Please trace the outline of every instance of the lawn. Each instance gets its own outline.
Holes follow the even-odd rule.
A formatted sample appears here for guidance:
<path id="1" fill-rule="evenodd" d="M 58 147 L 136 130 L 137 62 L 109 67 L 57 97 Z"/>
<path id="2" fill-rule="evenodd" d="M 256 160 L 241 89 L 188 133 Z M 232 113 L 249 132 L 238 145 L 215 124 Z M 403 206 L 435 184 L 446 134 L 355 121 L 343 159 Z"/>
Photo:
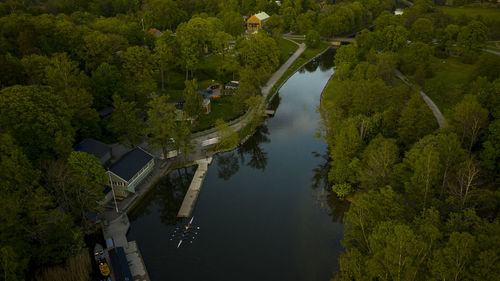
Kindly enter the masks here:
<path id="1" fill-rule="evenodd" d="M 444 111 L 452 107 L 456 104 L 460 102 L 468 85 L 472 73 L 475 65 L 461 63 L 458 58 L 450 57 L 451 58 L 443 59 L 433 58 L 431 66 L 435 75 L 431 78 L 425 80 L 425 85 L 422 90 L 434 101 L 441 111 Z"/>
<path id="2" fill-rule="evenodd" d="M 445 13 L 455 17 L 457 17 L 463 14 L 464 15 L 475 18 L 475 17 L 479 16 L 493 20 L 497 20 L 497 22 L 500 18 L 500 8 L 486 8 L 464 7 L 435 7 L 440 10 L 441 10 Z"/>
<path id="3" fill-rule="evenodd" d="M 214 126 L 216 120 L 220 118 L 227 122 L 235 119 L 244 114 L 244 111 L 236 111 L 231 100 L 231 96 L 224 96 L 220 98 L 215 98 L 211 99 L 211 113 L 200 115 L 192 131 L 195 132 L 202 131 L 210 128 Z"/>
<path id="4" fill-rule="evenodd" d="M 298 46 L 298 45 L 293 42 L 290 41 L 282 38 L 279 38 L 275 39 L 279 49 L 280 49 L 280 62 L 281 64 L 285 62 L 289 57 L 291 52 L 295 52 L 297 50 Z"/>
<path id="5" fill-rule="evenodd" d="M 334 80 L 336 79 L 331 79 L 326 86 L 324 91 L 322 95 L 322 104 L 327 104 L 332 103 L 335 99 L 335 94 L 338 90 L 342 83 L 342 81 Z"/>
<path id="6" fill-rule="evenodd" d="M 486 43 L 486 49 L 488 49 L 500 52 L 500 41 L 490 41 Z"/>

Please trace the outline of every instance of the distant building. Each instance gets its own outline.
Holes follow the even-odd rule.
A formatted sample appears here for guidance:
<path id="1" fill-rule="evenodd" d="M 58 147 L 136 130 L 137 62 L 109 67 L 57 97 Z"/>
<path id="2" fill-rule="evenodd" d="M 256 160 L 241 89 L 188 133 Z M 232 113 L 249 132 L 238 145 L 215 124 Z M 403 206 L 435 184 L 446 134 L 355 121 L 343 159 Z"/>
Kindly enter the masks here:
<path id="1" fill-rule="evenodd" d="M 154 167 L 154 157 L 150 154 L 139 147 L 137 147 L 127 153 L 118 161 L 111 166 L 107 172 L 109 176 L 109 184 L 114 190 L 116 197 L 126 197 L 130 191 L 130 193 L 135 193 L 137 187 L 152 171 Z"/>
<path id="2" fill-rule="evenodd" d="M 183 110 L 184 103 L 187 101 L 184 99 L 182 99 L 178 101 L 177 102 L 175 105 L 176 109 L 179 110 Z"/>
<path id="3" fill-rule="evenodd" d="M 102 166 L 103 165 L 111 158 L 111 148 L 107 145 L 94 139 L 88 138 L 89 139 L 85 139 L 78 144 L 74 147 L 75 151 L 81 151 L 96 156 L 100 161 Z"/>
<path id="4" fill-rule="evenodd" d="M 162 35 L 162 32 L 155 28 L 151 28 L 149 31 L 150 33 L 156 37 L 158 37 Z"/>
<path id="5" fill-rule="evenodd" d="M 247 21 L 247 30 L 250 31 L 256 31 L 260 30 L 269 17 L 269 15 L 268 14 L 264 12 L 260 12 L 260 13 L 254 15 L 250 17 Z"/>
<path id="6" fill-rule="evenodd" d="M 225 89 L 237 90 L 239 87 L 239 81 L 231 81 L 227 83 L 224 86 Z"/>

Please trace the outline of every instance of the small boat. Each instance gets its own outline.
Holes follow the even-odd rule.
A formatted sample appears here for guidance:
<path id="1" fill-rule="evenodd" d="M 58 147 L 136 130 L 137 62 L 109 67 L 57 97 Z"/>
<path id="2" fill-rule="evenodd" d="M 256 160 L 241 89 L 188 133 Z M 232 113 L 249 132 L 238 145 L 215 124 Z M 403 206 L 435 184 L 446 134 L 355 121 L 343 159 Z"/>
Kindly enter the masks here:
<path id="1" fill-rule="evenodd" d="M 104 250 L 101 244 L 97 243 L 94 248 L 94 258 L 99 267 L 99 268 L 101 275 L 105 277 L 109 276 L 110 272 L 110 269 L 106 261 L 104 254 Z"/>
<path id="2" fill-rule="evenodd" d="M 194 217 L 192 217 L 189 223 L 185 226 L 185 230 L 182 232 L 184 232 L 177 246 L 178 249 L 181 245 L 183 241 L 185 236 L 184 234 L 187 234 L 189 230 L 189 229 L 191 226 L 194 219 Z"/>
<path id="3" fill-rule="evenodd" d="M 97 263 L 104 259 L 104 250 L 101 244 L 97 243 L 94 248 L 94 258 Z"/>
<path id="4" fill-rule="evenodd" d="M 99 262 L 99 268 L 101 275 L 105 277 L 109 276 L 110 272 L 109 266 L 107 264 L 105 260 L 106 259 L 104 259 Z"/>

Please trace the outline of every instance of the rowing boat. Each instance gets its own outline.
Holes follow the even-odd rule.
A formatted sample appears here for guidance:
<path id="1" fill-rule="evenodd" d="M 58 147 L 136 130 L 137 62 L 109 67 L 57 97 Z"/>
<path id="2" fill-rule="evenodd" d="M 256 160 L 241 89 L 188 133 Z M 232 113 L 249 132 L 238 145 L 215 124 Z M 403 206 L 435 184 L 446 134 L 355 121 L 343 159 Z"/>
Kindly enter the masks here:
<path id="1" fill-rule="evenodd" d="M 192 217 L 188 224 L 185 227 L 184 234 L 186 234 L 190 228 L 194 219 L 194 217 Z M 177 246 L 178 249 L 181 245 L 184 239 L 184 235 L 183 235 L 180 240 Z"/>

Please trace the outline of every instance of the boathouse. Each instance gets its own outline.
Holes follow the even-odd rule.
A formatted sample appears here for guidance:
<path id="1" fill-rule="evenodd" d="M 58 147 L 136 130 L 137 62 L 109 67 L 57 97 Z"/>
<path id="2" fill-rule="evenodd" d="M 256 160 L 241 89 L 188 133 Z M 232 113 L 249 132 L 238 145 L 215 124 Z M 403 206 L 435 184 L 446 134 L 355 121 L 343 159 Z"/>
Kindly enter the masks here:
<path id="1" fill-rule="evenodd" d="M 268 14 L 264 12 L 260 12 L 260 13 L 254 15 L 250 17 L 247 21 L 247 30 L 250 31 L 256 31 L 260 30 L 269 17 L 269 15 Z"/>
<path id="2" fill-rule="evenodd" d="M 118 161 L 112 165 L 107 172 L 109 177 L 109 184 L 114 190 L 116 196 L 126 197 L 127 193 L 135 193 L 137 187 L 152 171 L 154 167 L 154 157 L 149 153 L 138 147 L 137 147 L 127 153 Z"/>

